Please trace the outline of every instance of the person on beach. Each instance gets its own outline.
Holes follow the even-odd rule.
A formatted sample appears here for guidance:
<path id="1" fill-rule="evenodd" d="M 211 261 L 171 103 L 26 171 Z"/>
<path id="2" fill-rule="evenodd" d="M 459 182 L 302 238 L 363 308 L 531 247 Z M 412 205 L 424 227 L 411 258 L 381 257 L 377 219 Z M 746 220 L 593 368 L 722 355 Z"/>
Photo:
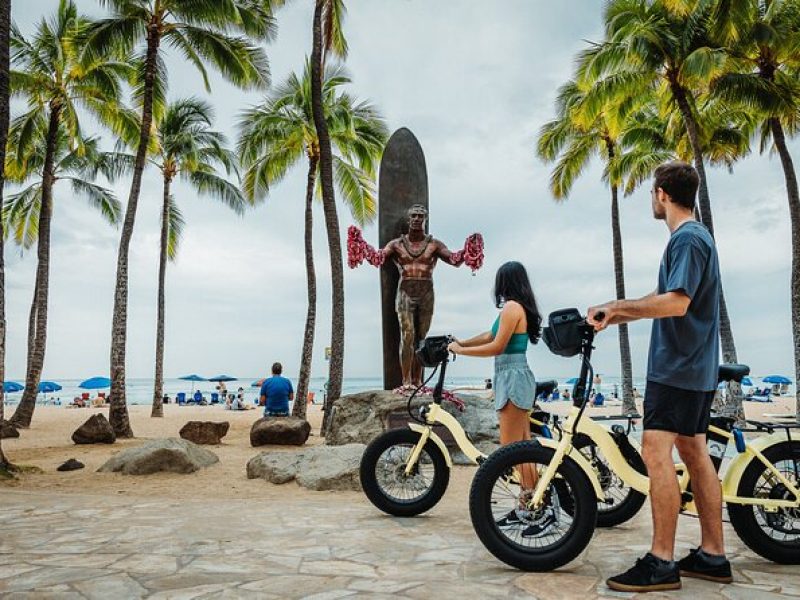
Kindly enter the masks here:
<path id="1" fill-rule="evenodd" d="M 261 387 L 260 396 L 261 401 L 264 406 L 264 416 L 289 416 L 289 402 L 294 399 L 294 393 L 291 381 L 281 375 L 282 371 L 282 367 L 281 363 L 277 362 L 273 364 L 271 369 L 272 377 L 265 379 Z"/>
<path id="2" fill-rule="evenodd" d="M 650 487 L 653 529 L 652 549 L 630 569 L 607 580 L 607 586 L 616 591 L 635 592 L 680 589 L 682 575 L 724 583 L 732 582 L 731 568 L 724 551 L 721 511 L 721 487 L 706 446 L 706 437 L 718 374 L 720 277 L 715 243 L 708 230 L 694 219 L 695 198 L 699 184 L 698 174 L 691 165 L 681 162 L 669 162 L 657 168 L 651 193 L 653 216 L 666 222 L 670 237 L 660 265 L 657 291 L 638 300 L 618 300 L 588 309 L 588 320 L 598 332 L 609 326 L 647 318 L 653 319 L 644 403 L 644 430 L 642 442 L 642 455 L 651 482 L 659 482 Z M 672 455 L 674 446 L 688 470 L 701 525 L 701 545 L 679 561 L 674 561 L 674 547 L 680 496 Z"/>
<path id="3" fill-rule="evenodd" d="M 457 339 L 449 344 L 448 348 L 453 354 L 480 357 L 495 357 L 493 384 L 500 431 L 500 443 L 504 445 L 530 439 L 529 414 L 533 407 L 536 394 L 535 378 L 527 362 L 526 354 L 528 343 L 537 343 L 540 337 L 542 320 L 527 272 L 521 263 L 514 261 L 503 264 L 497 271 L 494 288 L 494 303 L 501 311 L 490 330 L 463 341 Z M 503 528 L 522 528 L 522 537 L 533 537 L 541 535 L 556 523 L 555 510 L 544 510 L 541 518 L 533 521 L 524 506 L 528 496 L 535 486 L 536 476 L 532 469 L 524 469 L 522 475 L 523 490 L 520 499 L 520 507 L 511 511 L 496 523 Z"/>

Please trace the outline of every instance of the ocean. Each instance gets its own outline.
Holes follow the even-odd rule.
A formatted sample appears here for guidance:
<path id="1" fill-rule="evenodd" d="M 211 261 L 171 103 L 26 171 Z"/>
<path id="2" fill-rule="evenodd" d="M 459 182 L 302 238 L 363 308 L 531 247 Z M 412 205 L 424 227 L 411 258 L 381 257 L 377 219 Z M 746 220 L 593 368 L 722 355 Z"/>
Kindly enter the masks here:
<path id="1" fill-rule="evenodd" d="M 40 394 L 37 401 L 41 404 L 65 405 L 88 390 L 79 389 L 80 379 L 57 380 L 63 390 L 49 394 Z M 152 403 L 153 378 L 128 378 L 127 383 L 127 403 L 133 405 L 148 405 Z M 199 389 L 207 399 L 214 392 L 217 384 L 213 382 L 190 382 L 174 378 L 164 380 L 164 393 L 168 394 L 173 401 L 177 392 L 184 392 L 189 396 L 195 389 Z M 346 378 L 343 382 L 343 395 L 369 390 L 382 389 L 382 377 L 371 378 Z M 260 389 L 251 385 L 262 377 L 255 376 L 225 383 L 228 391 L 233 393 L 243 386 L 247 401 L 254 401 Z M 485 378 L 481 377 L 447 377 L 445 385 L 447 389 L 466 387 L 483 387 Z M 315 393 L 315 401 L 319 402 L 323 397 L 326 378 L 314 377 L 310 380 L 309 391 Z M 616 387 L 621 391 L 620 378 L 604 376 L 600 389 L 605 395 L 611 395 Z M 574 375 L 566 377 L 538 377 L 540 381 L 555 379 L 559 382 L 561 388 L 573 387 L 564 383 Z M 4 394 L 6 403 L 12 405 L 18 403 L 22 392 Z M 643 392 L 645 383 L 643 379 L 634 378 L 634 386 Z M 93 398 L 98 391 L 108 392 L 108 390 L 91 390 L 90 393 Z M 295 386 L 296 379 L 290 378 Z"/>

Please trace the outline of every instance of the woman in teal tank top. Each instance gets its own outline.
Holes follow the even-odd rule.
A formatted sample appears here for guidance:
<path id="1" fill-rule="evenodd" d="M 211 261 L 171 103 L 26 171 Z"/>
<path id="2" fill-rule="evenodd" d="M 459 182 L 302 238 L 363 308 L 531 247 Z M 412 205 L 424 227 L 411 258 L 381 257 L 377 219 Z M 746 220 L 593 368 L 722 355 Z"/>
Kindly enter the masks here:
<path id="1" fill-rule="evenodd" d="M 534 404 L 536 388 L 535 379 L 526 359 L 527 343 L 537 343 L 540 337 L 542 320 L 525 267 L 518 262 L 507 262 L 498 269 L 494 289 L 495 306 L 502 310 L 490 330 L 464 341 L 457 340 L 449 345 L 449 349 L 456 354 L 471 356 L 495 358 L 494 373 L 495 406 L 498 416 L 500 431 L 500 441 L 502 445 L 530 439 L 529 412 Z M 521 476 L 520 505 L 496 522 L 499 528 L 520 528 L 522 538 L 541 536 L 555 521 L 554 512 L 550 511 L 534 522 L 525 507 L 525 502 L 534 489 L 536 481 L 535 473 L 522 471 Z"/>
<path id="2" fill-rule="evenodd" d="M 496 276 L 494 294 L 496 307 L 501 308 L 501 312 L 489 331 L 464 341 L 456 341 L 449 346 L 452 352 L 469 356 L 495 356 L 495 369 L 493 387 L 495 391 L 495 407 L 498 412 L 501 445 L 531 438 L 528 413 L 532 409 L 535 396 L 535 379 L 527 363 L 526 354 L 528 343 L 537 343 L 541 332 L 541 318 L 526 270 L 520 262 L 508 262 L 500 267 Z"/>

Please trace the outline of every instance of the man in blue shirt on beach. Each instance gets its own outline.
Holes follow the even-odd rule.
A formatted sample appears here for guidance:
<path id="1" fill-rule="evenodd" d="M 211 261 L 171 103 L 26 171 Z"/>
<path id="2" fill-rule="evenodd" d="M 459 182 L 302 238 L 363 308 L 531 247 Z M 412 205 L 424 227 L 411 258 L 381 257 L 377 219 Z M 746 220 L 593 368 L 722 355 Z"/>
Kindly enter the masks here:
<path id="1" fill-rule="evenodd" d="M 293 400 L 294 396 L 293 388 L 290 380 L 281 376 L 282 371 L 282 367 L 281 363 L 277 362 L 272 365 L 272 377 L 265 379 L 261 387 L 260 396 L 261 401 L 264 405 L 264 416 L 289 416 L 289 401 Z"/>
<path id="2" fill-rule="evenodd" d="M 637 300 L 619 300 L 588 309 L 588 319 L 598 332 L 608 326 L 646 318 L 653 319 L 644 404 L 644 428 L 641 453 L 649 474 L 653 529 L 652 549 L 628 571 L 608 579 L 606 584 L 616 591 L 635 592 L 680 589 L 681 575 L 725 583 L 732 582 L 731 568 L 724 551 L 721 514 L 721 487 L 705 443 L 718 374 L 720 277 L 715 243 L 707 228 L 694 219 L 695 198 L 699 184 L 698 174 L 690 164 L 672 161 L 657 168 L 651 193 L 654 218 L 665 221 L 671 234 L 660 265 L 657 291 Z M 673 560 L 680 492 L 672 457 L 674 446 L 688 470 L 701 525 L 701 545 L 678 562 Z"/>

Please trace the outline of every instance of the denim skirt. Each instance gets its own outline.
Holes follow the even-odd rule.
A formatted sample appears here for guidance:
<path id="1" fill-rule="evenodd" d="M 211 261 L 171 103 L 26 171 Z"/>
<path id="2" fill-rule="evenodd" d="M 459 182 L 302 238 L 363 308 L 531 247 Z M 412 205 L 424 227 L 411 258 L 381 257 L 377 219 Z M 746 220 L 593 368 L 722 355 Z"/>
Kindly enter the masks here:
<path id="1" fill-rule="evenodd" d="M 535 401 L 536 384 L 534 376 L 528 365 L 525 354 L 503 354 L 495 357 L 494 370 L 494 380 L 493 385 L 495 393 L 495 407 L 499 412 L 509 400 L 516 406 L 523 410 L 531 410 Z"/>

